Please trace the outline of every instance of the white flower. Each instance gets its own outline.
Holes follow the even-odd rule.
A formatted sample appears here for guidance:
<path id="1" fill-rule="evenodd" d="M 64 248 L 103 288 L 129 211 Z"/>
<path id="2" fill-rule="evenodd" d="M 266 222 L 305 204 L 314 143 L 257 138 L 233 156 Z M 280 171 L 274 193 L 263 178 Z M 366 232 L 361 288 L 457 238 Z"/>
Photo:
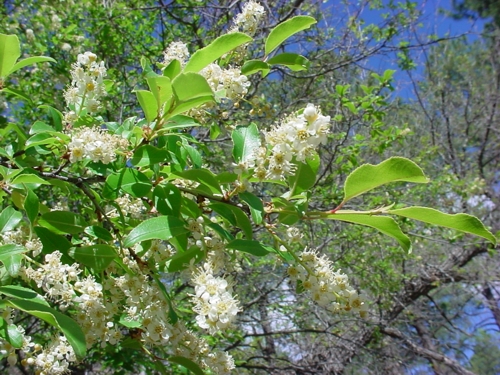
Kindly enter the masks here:
<path id="1" fill-rule="evenodd" d="M 263 6 L 256 2 L 252 0 L 246 3 L 241 13 L 237 15 L 234 21 L 235 26 L 235 30 L 243 32 L 248 34 L 252 37 L 256 32 L 257 28 L 259 24 L 265 15 L 265 11 Z"/>
<path id="2" fill-rule="evenodd" d="M 167 48 L 164 52 L 164 64 L 167 65 L 174 60 L 178 60 L 181 64 L 181 66 L 185 66 L 188 60 L 190 55 L 187 47 L 185 43 L 179 42 L 172 42 Z"/>

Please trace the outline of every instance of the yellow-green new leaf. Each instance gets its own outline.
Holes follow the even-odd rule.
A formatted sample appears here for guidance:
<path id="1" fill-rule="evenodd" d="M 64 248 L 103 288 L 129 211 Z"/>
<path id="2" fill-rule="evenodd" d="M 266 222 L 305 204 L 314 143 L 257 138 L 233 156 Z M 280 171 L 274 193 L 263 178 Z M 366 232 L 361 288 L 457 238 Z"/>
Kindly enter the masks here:
<path id="1" fill-rule="evenodd" d="M 268 55 L 275 49 L 284 41 L 293 35 L 299 32 L 308 28 L 317 22 L 314 18 L 307 16 L 296 16 L 280 24 L 273 29 L 266 40 L 265 47 L 265 54 Z"/>
<path id="2" fill-rule="evenodd" d="M 394 219 L 386 216 L 373 215 L 349 212 L 344 214 L 341 210 L 336 212 L 323 217 L 324 218 L 348 222 L 368 226 L 374 228 L 387 235 L 393 238 L 407 251 L 411 251 L 411 241 L 401 230 L 401 229 Z"/>
<path id="3" fill-rule="evenodd" d="M 428 179 L 420 167 L 411 160 L 401 157 L 392 157 L 376 165 L 369 164 L 365 164 L 357 168 L 347 177 L 344 188 L 344 202 L 375 188 L 388 183 L 402 181 L 402 182 L 427 183 Z"/>
<path id="4" fill-rule="evenodd" d="M 447 214 L 431 208 L 414 206 L 400 209 L 390 210 L 387 213 L 404 217 L 448 228 L 475 235 L 486 239 L 496 245 L 497 241 L 495 237 L 484 225 L 480 220 L 473 216 L 464 213 L 454 214 Z"/>
<path id="5" fill-rule="evenodd" d="M 198 72 L 207 66 L 227 53 L 241 45 L 252 41 L 251 37 L 245 34 L 238 32 L 223 35 L 216 39 L 210 44 L 194 53 L 186 65 L 184 69 L 185 72 Z"/>
<path id="6" fill-rule="evenodd" d="M 0 34 L 0 80 L 8 75 L 11 71 L 20 55 L 20 45 L 19 40 L 16 35 L 10 35 Z"/>

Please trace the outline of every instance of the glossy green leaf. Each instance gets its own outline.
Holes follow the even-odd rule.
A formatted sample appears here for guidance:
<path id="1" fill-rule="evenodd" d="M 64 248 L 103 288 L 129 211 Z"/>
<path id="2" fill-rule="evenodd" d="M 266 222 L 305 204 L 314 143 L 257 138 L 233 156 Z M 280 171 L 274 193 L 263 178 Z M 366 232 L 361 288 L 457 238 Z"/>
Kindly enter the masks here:
<path id="1" fill-rule="evenodd" d="M 268 55 L 275 49 L 284 41 L 293 35 L 303 30 L 308 29 L 312 25 L 316 23 L 316 21 L 314 18 L 307 16 L 296 16 L 278 25 L 273 29 L 271 31 L 265 42 L 265 54 Z"/>
<path id="2" fill-rule="evenodd" d="M 249 192 L 243 192 L 238 195 L 242 201 L 246 203 L 250 209 L 250 210 L 254 223 L 258 225 L 262 223 L 264 212 L 264 207 L 261 199 Z"/>
<path id="3" fill-rule="evenodd" d="M 37 218 L 39 211 L 39 201 L 38 197 L 31 189 L 27 189 L 27 194 L 24 203 L 24 208 L 26 212 L 27 216 L 33 226 Z"/>
<path id="4" fill-rule="evenodd" d="M 401 230 L 401 229 L 394 219 L 386 216 L 362 214 L 353 212 L 348 212 L 339 210 L 335 213 L 324 217 L 324 218 L 336 220 L 368 226 L 378 230 L 382 233 L 393 238 L 407 251 L 411 251 L 411 241 Z"/>
<path id="5" fill-rule="evenodd" d="M 150 123 L 154 121 L 158 114 L 158 105 L 155 96 L 150 91 L 144 90 L 135 90 L 140 105 L 145 115 L 147 121 Z"/>
<path id="6" fill-rule="evenodd" d="M 81 215 L 72 212 L 64 211 L 53 211 L 43 214 L 39 219 L 38 224 L 58 234 L 78 234 L 83 232 L 85 227 L 89 225 L 88 224 Z"/>
<path id="7" fill-rule="evenodd" d="M 263 78 L 264 77 L 270 72 L 271 66 L 267 63 L 260 60 L 250 60 L 245 62 L 241 69 L 241 73 L 245 75 L 251 75 L 256 73 L 261 72 Z"/>
<path id="8" fill-rule="evenodd" d="M 239 239 L 237 239 L 228 243 L 226 246 L 227 249 L 232 249 L 248 253 L 257 256 L 264 256 L 273 251 L 273 249 L 267 246 L 262 245 L 259 241 Z"/>
<path id="9" fill-rule="evenodd" d="M 105 241 L 112 241 L 114 240 L 112 234 L 106 229 L 100 226 L 90 226 L 85 228 L 84 232 L 92 236 L 93 237 L 101 239 Z"/>
<path id="10" fill-rule="evenodd" d="M 154 239 L 166 240 L 189 231 L 185 228 L 185 222 L 173 216 L 162 216 L 160 217 L 152 218 L 142 222 L 130 232 L 128 236 L 124 239 L 123 244 L 124 247 L 130 247 L 139 242 Z"/>
<path id="11" fill-rule="evenodd" d="M 309 69 L 310 64 L 308 59 L 301 55 L 293 53 L 282 53 L 273 57 L 266 62 L 270 65 L 283 65 L 289 67 L 293 71 L 300 71 Z"/>
<path id="12" fill-rule="evenodd" d="M 38 176 L 34 174 L 21 174 L 23 175 L 18 175 L 14 180 L 10 182 L 11 185 L 24 184 L 42 184 L 49 185 L 51 184 Z"/>
<path id="13" fill-rule="evenodd" d="M 118 255 L 116 251 L 112 246 L 104 244 L 96 244 L 94 245 L 70 248 L 69 255 L 79 262 L 85 266 L 90 268 L 97 272 L 100 272 L 106 269 Z"/>
<path id="14" fill-rule="evenodd" d="M 210 194 L 222 194 L 222 191 L 218 182 L 214 174 L 210 171 L 206 169 L 197 169 L 193 170 L 187 170 L 182 172 L 178 172 L 171 174 L 181 178 L 197 182 L 201 185 L 196 189 L 205 191 Z"/>
<path id="15" fill-rule="evenodd" d="M 157 185 L 153 191 L 153 200 L 155 208 L 163 215 L 179 216 L 181 208 L 181 194 L 179 189 L 171 183 L 163 185 Z"/>
<path id="16" fill-rule="evenodd" d="M 22 246 L 14 244 L 7 244 L 0 247 L 0 262 L 5 266 L 8 273 L 13 277 L 18 276 L 19 271 L 23 257 L 22 254 L 28 251 Z"/>
<path id="17" fill-rule="evenodd" d="M 320 161 L 319 155 L 315 154 L 312 158 L 308 159 L 304 162 L 298 162 L 297 169 L 294 175 L 290 176 L 288 180 L 290 188 L 290 195 L 292 196 L 308 190 L 314 186 L 316 182 L 316 176 L 319 169 Z"/>
<path id="18" fill-rule="evenodd" d="M 172 356 L 168 357 L 168 362 L 176 363 L 182 366 L 187 369 L 195 375 L 205 375 L 205 374 L 199 366 L 198 364 L 187 358 L 179 356 Z"/>
<path id="19" fill-rule="evenodd" d="M 387 212 L 390 214 L 396 215 L 448 228 L 475 235 L 486 239 L 496 245 L 497 241 L 495 237 L 484 225 L 480 220 L 473 216 L 464 213 L 454 214 L 447 214 L 431 208 L 414 206 L 405 208 L 390 210 Z"/>
<path id="20" fill-rule="evenodd" d="M 22 213 L 16 210 L 12 207 L 8 205 L 0 214 L 0 233 L 4 233 L 10 231 L 14 229 L 22 219 Z"/>
<path id="21" fill-rule="evenodd" d="M 255 153 L 261 145 L 260 135 L 256 125 L 253 123 L 247 126 L 237 126 L 231 135 L 233 142 L 233 155 L 234 159 L 237 163 L 241 162 L 245 162 L 254 157 Z"/>
<path id="22" fill-rule="evenodd" d="M 20 61 L 19 61 L 13 66 L 11 71 L 8 73 L 10 74 L 26 66 L 32 65 L 37 63 L 46 62 L 51 62 L 56 63 L 58 62 L 54 59 L 50 57 L 42 56 L 32 56 L 34 57 L 29 57 Z"/>
<path id="23" fill-rule="evenodd" d="M 141 167 L 148 166 L 166 161 L 168 157 L 168 151 L 149 145 L 143 145 L 136 149 L 132 158 L 131 163 L 135 166 Z"/>
<path id="24" fill-rule="evenodd" d="M 227 53 L 241 45 L 252 41 L 251 37 L 245 34 L 238 32 L 225 34 L 219 37 L 207 46 L 195 52 L 191 57 L 184 69 L 185 72 L 198 72 Z"/>
<path id="25" fill-rule="evenodd" d="M 0 34 L 0 78 L 4 78 L 8 76 L 21 54 L 20 51 L 20 45 L 19 40 L 16 35 L 10 35 Z"/>
<path id="26" fill-rule="evenodd" d="M 212 89 L 204 77 L 196 73 L 190 72 L 186 72 L 178 75 L 172 82 L 172 87 L 177 97 L 180 102 L 185 102 L 192 99 L 197 98 L 209 96 L 213 95 Z"/>
<path id="27" fill-rule="evenodd" d="M 168 100 L 172 98 L 173 92 L 170 78 L 162 76 L 151 77 L 147 78 L 147 82 L 151 92 L 155 98 L 157 103 L 157 108 L 159 108 L 165 104 Z"/>
<path id="28" fill-rule="evenodd" d="M 8 300 L 3 300 L 1 304 L 10 306 L 11 307 L 25 312 L 41 319 L 60 330 L 73 348 L 75 355 L 82 360 L 86 353 L 86 343 L 85 336 L 79 325 L 74 320 L 63 314 L 43 304 L 29 300 L 13 299 Z"/>
<path id="29" fill-rule="evenodd" d="M 163 127 L 163 129 L 167 129 L 170 131 L 176 129 L 180 129 L 196 127 L 200 126 L 200 122 L 199 124 L 194 118 L 188 116 L 182 115 L 177 115 L 168 119 L 165 123 Z"/>
<path id="30" fill-rule="evenodd" d="M 73 263 L 72 259 L 67 256 L 66 253 L 72 246 L 71 242 L 63 236 L 55 233 L 48 229 L 43 227 L 36 226 L 34 229 L 43 246 L 42 251 L 45 255 L 53 252 L 57 250 L 64 254 L 61 259 L 65 264 L 71 264 Z"/>
<path id="31" fill-rule="evenodd" d="M 231 204 L 219 203 L 213 203 L 208 206 L 218 213 L 227 220 L 234 226 L 242 230 L 248 240 L 252 239 L 253 233 L 253 228 L 251 223 L 246 213 L 241 209 Z"/>
<path id="32" fill-rule="evenodd" d="M 7 324 L 7 321 L 0 316 L 0 337 L 12 345 L 15 349 L 19 349 L 23 347 L 24 336 L 22 332 L 18 328 L 15 324 Z"/>
<path id="33" fill-rule="evenodd" d="M 135 169 L 131 168 L 124 168 L 120 174 L 116 174 L 108 176 L 106 180 L 106 184 L 110 190 L 117 192 L 117 189 L 121 189 L 125 192 L 134 197 L 139 198 L 144 196 L 148 194 L 152 188 L 152 184 L 148 177 L 141 172 Z"/>
<path id="34" fill-rule="evenodd" d="M 2 294 L 9 297 L 26 300 L 31 300 L 35 302 L 49 306 L 48 302 L 39 294 L 31 289 L 16 285 L 8 285 L 0 287 L 0 294 Z"/>
<path id="35" fill-rule="evenodd" d="M 212 92 L 210 95 L 207 95 L 193 98 L 177 104 L 174 108 L 170 111 L 169 116 L 174 116 L 174 117 L 180 114 L 184 114 L 191 109 L 200 106 L 205 103 L 214 101 Z"/>
<path id="36" fill-rule="evenodd" d="M 182 69 L 181 64 L 178 60 L 174 59 L 163 69 L 163 76 L 170 78 L 172 80 L 180 73 Z"/>
<path id="37" fill-rule="evenodd" d="M 176 272 L 180 271 L 189 267 L 190 262 L 194 259 L 195 264 L 199 262 L 204 256 L 204 252 L 198 247 L 195 246 L 184 252 L 177 253 L 169 260 L 167 270 L 168 268 L 168 272 Z"/>
<path id="38" fill-rule="evenodd" d="M 377 165 L 366 164 L 361 166 L 356 169 L 347 177 L 344 188 L 344 202 L 362 194 L 377 187 L 388 183 L 400 181 L 418 183 L 427 183 L 428 181 L 421 168 L 412 161 L 408 159 L 400 157 L 393 157 L 384 161 Z"/>

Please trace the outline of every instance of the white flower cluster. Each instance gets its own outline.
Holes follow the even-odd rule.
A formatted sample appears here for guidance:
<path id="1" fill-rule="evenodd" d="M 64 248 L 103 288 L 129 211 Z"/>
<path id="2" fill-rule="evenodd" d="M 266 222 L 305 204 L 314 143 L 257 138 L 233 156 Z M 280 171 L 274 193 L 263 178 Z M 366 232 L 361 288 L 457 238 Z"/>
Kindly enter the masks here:
<path id="1" fill-rule="evenodd" d="M 32 256 L 35 257 L 39 255 L 42 251 L 43 245 L 39 239 L 31 236 L 29 229 L 25 227 L 19 227 L 14 230 L 5 232 L 0 234 L 3 244 L 15 244 L 19 245 L 24 246 L 27 250 L 32 251 Z"/>
<path id="2" fill-rule="evenodd" d="M 106 304 L 103 298 L 102 287 L 91 275 L 81 280 L 78 276 L 81 272 L 77 263 L 70 266 L 61 262 L 62 254 L 58 251 L 45 255 L 45 263 L 36 269 L 28 268 L 23 269 L 25 277 L 36 282 L 38 287 L 43 289 L 51 300 L 58 302 L 62 310 L 72 307 L 79 310 L 76 319 L 85 334 L 87 343 L 89 346 L 98 341 L 103 345 L 107 342 L 116 343 L 121 336 L 120 332 L 109 328 L 112 323 L 112 315 L 115 310 L 112 306 L 117 306 L 118 300 L 113 300 Z"/>
<path id="3" fill-rule="evenodd" d="M 181 42 L 173 42 L 168 46 L 164 52 L 164 59 L 163 64 L 166 66 L 174 60 L 178 60 L 181 64 L 182 67 L 186 65 L 190 55 L 186 44 Z"/>
<path id="4" fill-rule="evenodd" d="M 219 92 L 225 89 L 225 97 L 233 101 L 237 101 L 243 98 L 246 94 L 251 83 L 250 83 L 245 75 L 242 75 L 240 69 L 234 68 L 222 69 L 219 65 L 212 63 L 203 69 L 200 73 L 208 82 L 214 92 Z"/>
<path id="5" fill-rule="evenodd" d="M 78 361 L 71 345 L 67 341 L 66 337 L 62 336 L 58 336 L 50 345 L 34 358 L 30 358 L 26 361 L 28 365 L 35 365 L 38 369 L 37 374 L 42 375 L 60 375 L 68 373 L 70 363 Z"/>
<path id="6" fill-rule="evenodd" d="M 124 216 L 129 216 L 134 219 L 138 219 L 142 218 L 145 211 L 145 207 L 141 200 L 137 198 L 132 198 L 130 195 L 126 194 L 124 196 L 120 197 L 115 200 Z M 118 210 L 112 206 L 107 206 L 107 215 L 112 218 L 120 216 Z"/>
<path id="7" fill-rule="evenodd" d="M 93 113 L 97 112 L 101 104 L 99 100 L 106 93 L 103 81 L 106 74 L 106 68 L 103 62 L 97 63 L 97 56 L 89 51 L 83 54 L 79 54 L 76 63 L 72 65 L 72 72 L 71 70 L 72 81 L 70 87 L 65 91 L 64 96 L 67 104 L 72 110 L 65 114 L 65 120 L 69 123 L 73 123 L 78 117 L 82 109 L 85 107 L 88 113 Z"/>
<path id="8" fill-rule="evenodd" d="M 237 166 L 237 171 L 243 171 L 255 167 L 253 175 L 261 181 L 265 179 L 285 179 L 286 177 L 294 174 L 296 169 L 295 161 L 303 162 L 311 156 L 319 145 L 327 142 L 327 136 L 330 130 L 330 116 L 323 116 L 318 108 L 312 104 L 308 104 L 302 114 L 289 117 L 282 123 L 276 126 L 270 131 L 265 133 L 265 138 L 270 151 L 270 155 L 265 147 L 261 147 L 257 149 L 253 157 Z"/>
<path id="9" fill-rule="evenodd" d="M 45 256 L 45 263 L 36 269 L 28 268 L 24 268 L 24 274 L 27 278 L 32 280 L 36 283 L 38 288 L 42 288 L 46 292 L 48 297 L 52 300 L 59 303 L 62 309 L 66 309 L 72 304 L 75 294 L 72 283 L 78 280 L 78 275 L 81 271 L 76 263 L 72 265 L 63 264 L 60 259 L 62 255 L 58 250 Z"/>
<path id="10" fill-rule="evenodd" d="M 3 357 L 7 357 L 7 361 L 10 366 L 15 366 L 17 362 L 18 357 L 16 352 L 16 348 L 14 347 L 8 342 L 0 338 L 0 355 Z M 23 342 L 21 347 L 19 350 L 25 353 L 29 353 L 35 345 L 31 340 L 31 337 L 24 335 L 25 332 L 23 327 L 19 326 L 15 326 L 20 335 L 21 334 L 23 338 Z M 12 316 L 13 311 L 10 307 L 6 306 L 3 310 L 0 309 L 1 314 L 1 318 L 5 321 L 6 325 L 13 325 L 14 323 Z"/>
<path id="11" fill-rule="evenodd" d="M 70 153 L 70 162 L 74 163 L 84 159 L 89 159 L 95 162 L 101 162 L 105 164 L 112 162 L 116 159 L 116 153 L 121 150 L 126 148 L 129 145 L 127 140 L 116 135 L 110 134 L 104 129 L 96 127 L 92 128 L 84 127 L 80 127 L 75 130 L 71 136 L 71 141 L 68 146 Z"/>
<path id="12" fill-rule="evenodd" d="M 249 35 L 252 36 L 256 33 L 258 25 L 260 24 L 262 20 L 265 15 L 265 11 L 263 6 L 256 2 L 251 0 L 243 7 L 242 13 L 237 15 L 234 21 L 235 26 L 232 31 L 240 31 Z"/>
<path id="13" fill-rule="evenodd" d="M 214 334 L 229 327 L 233 322 L 240 309 L 239 302 L 232 296 L 232 286 L 228 281 L 221 277 L 215 277 L 212 270 L 208 264 L 205 264 L 203 268 L 199 268 L 191 280 L 195 286 L 195 293 L 192 297 L 195 304 L 194 310 L 197 314 L 196 321 L 200 327 L 209 331 L 209 333 Z"/>
<path id="14" fill-rule="evenodd" d="M 314 302 L 334 313 L 344 311 L 349 311 L 358 312 L 362 318 L 367 315 L 367 305 L 364 300 L 349 284 L 347 275 L 338 270 L 333 272 L 332 263 L 325 255 L 320 256 L 314 251 L 303 251 L 300 255 L 301 264 L 296 266 L 290 266 L 287 271 L 291 280 L 295 282 L 300 281 L 304 289 L 311 293 Z"/>

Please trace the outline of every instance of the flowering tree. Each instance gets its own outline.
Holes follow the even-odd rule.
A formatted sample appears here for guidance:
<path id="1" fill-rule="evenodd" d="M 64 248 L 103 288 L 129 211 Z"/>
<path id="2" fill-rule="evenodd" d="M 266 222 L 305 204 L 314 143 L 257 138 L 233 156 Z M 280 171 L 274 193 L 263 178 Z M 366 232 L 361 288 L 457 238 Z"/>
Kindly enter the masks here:
<path id="1" fill-rule="evenodd" d="M 496 239 L 477 218 L 466 214 L 446 214 L 431 208 L 390 204 L 366 210 L 343 209 L 365 193 L 394 182 L 427 183 L 426 175 L 413 161 L 395 156 L 375 165 L 365 164 L 351 171 L 344 182 L 341 200 L 326 210 L 311 209 L 310 202 L 316 198 L 310 193 L 322 171 L 317 149 L 334 136 L 332 118 L 322 113 L 319 104 L 309 104 L 277 121 L 270 129 L 256 123 L 209 127 L 211 142 L 227 133 L 229 137 L 218 146 L 225 154 L 222 166 L 214 160 L 209 143 L 200 143 L 194 135 L 206 128 L 207 118 L 235 116 L 251 85 L 251 75 L 266 76 L 275 65 L 295 72 L 307 69 L 309 61 L 298 53 L 278 53 L 278 47 L 293 35 L 311 27 L 316 21 L 309 16 L 296 16 L 272 28 L 265 39 L 260 59 L 247 59 L 246 51 L 265 13 L 262 6 L 250 0 L 225 33 L 191 55 L 186 44 L 174 41 L 164 52 L 163 61 L 156 66 L 141 60 L 147 89 L 134 90 L 144 114 L 111 123 L 98 116 L 108 88 L 116 84 L 107 80 L 107 66 L 92 52 L 81 53 L 71 68 L 72 83 L 65 89 L 66 110 L 62 113 L 46 102 L 40 106 L 50 117 L 26 126 L 21 122 L 7 124 L 0 152 L 3 209 L 0 215 L 1 308 L 0 337 L 3 353 L 11 364 L 33 368 L 40 374 L 62 374 L 95 351 L 109 346 L 141 350 L 160 371 L 177 364 L 195 373 L 229 374 L 236 366 L 232 356 L 214 345 L 220 335 L 231 335 L 239 313 L 244 311 L 236 293 L 246 287 L 235 282 L 244 266 L 268 257 L 286 266 L 286 277 L 297 292 L 332 314 L 370 315 L 370 302 L 349 281 L 349 276 L 317 249 L 303 247 L 300 223 L 333 220 L 374 228 L 395 241 L 408 253 L 412 243 L 393 217 L 412 219 L 476 235 L 496 244 Z M 0 39 L 0 87 L 4 93 L 23 97 L 16 87 L 15 72 L 35 63 L 54 62 L 50 57 L 30 57 L 21 61 L 18 37 L 1 34 Z M 30 336 L 24 323 L 43 325 L 45 335 Z M 382 86 L 390 82 L 390 73 L 378 78 Z M 338 85 L 340 96 L 348 89 Z M 34 319 L 19 320 L 26 315 Z"/>

